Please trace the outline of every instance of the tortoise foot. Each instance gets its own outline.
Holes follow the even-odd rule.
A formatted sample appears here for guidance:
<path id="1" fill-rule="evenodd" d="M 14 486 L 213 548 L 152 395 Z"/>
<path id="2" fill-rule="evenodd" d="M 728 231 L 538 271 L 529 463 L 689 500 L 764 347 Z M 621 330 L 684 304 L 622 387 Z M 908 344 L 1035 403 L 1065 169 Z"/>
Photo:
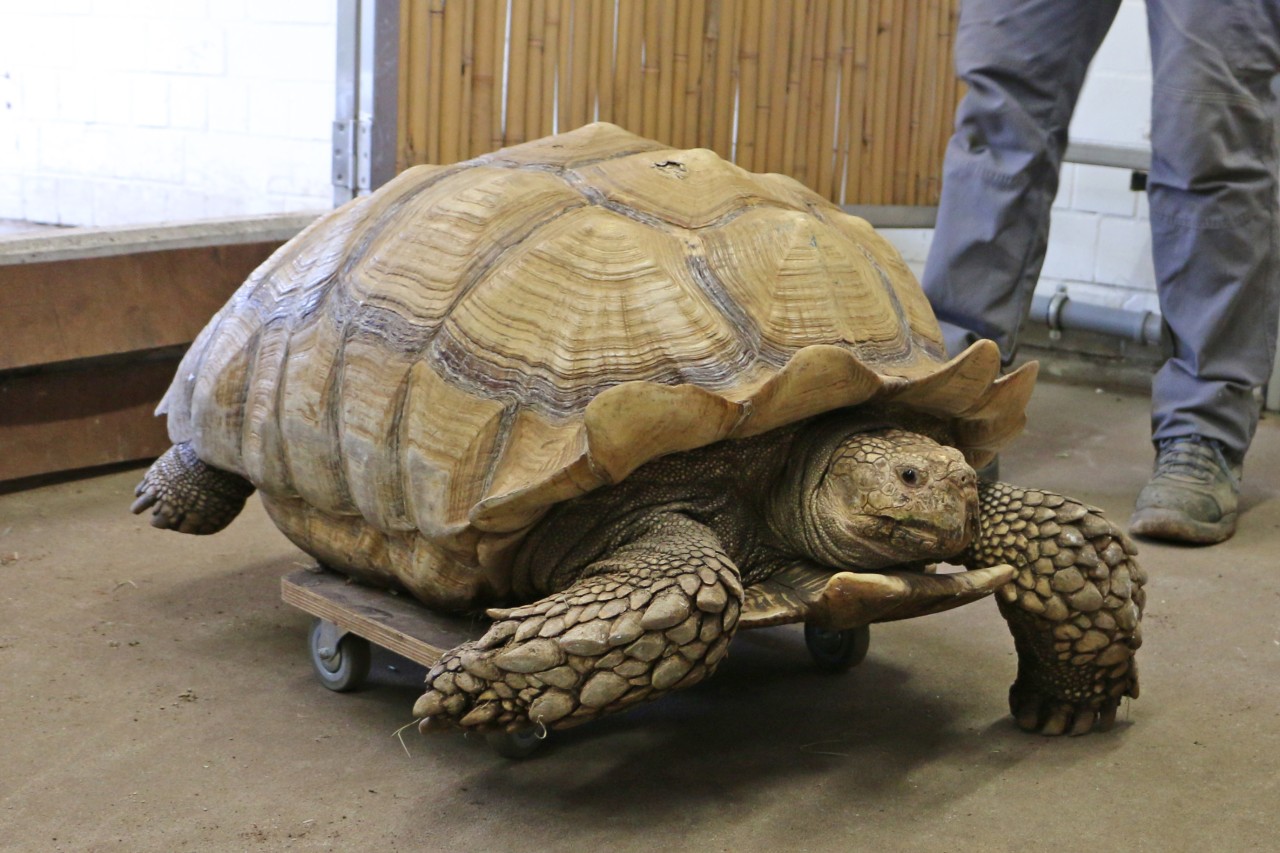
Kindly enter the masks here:
<path id="1" fill-rule="evenodd" d="M 239 514 L 255 487 L 238 475 L 208 466 L 186 442 L 172 447 L 153 464 L 135 490 L 137 497 L 130 511 L 139 514 L 150 508 L 152 512 L 151 524 L 158 528 L 200 535 L 215 533 L 226 527 Z"/>
<path id="2" fill-rule="evenodd" d="M 482 732 L 571 727 L 698 682 L 711 673 L 724 656 L 738 620 L 742 590 L 736 578 L 728 568 L 705 568 L 661 572 L 648 568 L 594 576 L 543 600 L 516 609 L 489 611 L 496 621 L 484 637 L 446 653 L 427 674 L 427 691 L 413 707 L 423 732 L 457 727 Z"/>
<path id="3" fill-rule="evenodd" d="M 1104 691 L 1105 698 L 1088 703 L 1074 703 L 1063 700 L 1054 694 L 1040 689 L 1019 679 L 1010 687 L 1009 700 L 1010 710 L 1018 726 L 1024 731 L 1051 736 L 1069 735 L 1077 736 L 1093 732 L 1106 732 L 1113 727 L 1119 705 L 1126 693 L 1122 690 L 1117 696 L 1110 695 L 1110 691 Z M 1135 680 L 1132 695 L 1136 696 L 1136 678 Z"/>
<path id="4" fill-rule="evenodd" d="M 1010 710 L 1022 730 L 1049 735 L 1079 735 L 1094 731 L 1106 731 L 1112 727 L 1118 707 L 1125 697 L 1137 698 L 1139 694 L 1137 664 L 1133 658 L 1141 636 L 1119 628 L 1106 613 L 1093 614 L 1090 626 L 1082 627 L 1091 618 L 1082 613 L 1071 620 L 1053 624 L 1001 600 L 1001 608 L 1013 632 L 1019 656 L 1019 674 L 1009 692 Z"/>

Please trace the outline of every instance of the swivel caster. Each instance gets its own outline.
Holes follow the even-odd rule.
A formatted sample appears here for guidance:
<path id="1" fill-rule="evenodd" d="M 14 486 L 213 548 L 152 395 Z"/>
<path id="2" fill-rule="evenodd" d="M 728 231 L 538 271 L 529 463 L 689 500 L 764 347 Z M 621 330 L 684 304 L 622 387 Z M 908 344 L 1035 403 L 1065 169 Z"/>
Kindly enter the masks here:
<path id="1" fill-rule="evenodd" d="M 821 628 L 811 624 L 806 624 L 804 630 L 806 645 L 815 663 L 820 669 L 831 672 L 843 672 L 860 663 L 868 653 L 870 637 L 869 626 L 861 626 L 846 630 L 838 631 Z"/>
<path id="2" fill-rule="evenodd" d="M 526 758 L 542 748 L 546 741 L 548 734 L 544 728 L 528 728 L 515 732 L 502 731 L 487 733 L 485 737 L 487 744 L 494 752 L 503 757 L 517 760 Z"/>
<path id="3" fill-rule="evenodd" d="M 316 676 L 325 687 L 336 692 L 346 692 L 358 689 L 365 681 L 370 671 L 371 649 L 369 642 L 363 638 L 341 630 L 333 623 L 323 619 L 315 619 L 309 637 L 310 656 Z"/>

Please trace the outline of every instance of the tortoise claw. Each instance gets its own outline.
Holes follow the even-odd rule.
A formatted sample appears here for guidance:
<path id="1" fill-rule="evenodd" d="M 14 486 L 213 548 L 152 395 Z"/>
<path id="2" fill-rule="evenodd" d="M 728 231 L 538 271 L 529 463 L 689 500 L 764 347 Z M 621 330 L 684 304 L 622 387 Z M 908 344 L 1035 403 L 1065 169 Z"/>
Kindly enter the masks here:
<path id="1" fill-rule="evenodd" d="M 1096 712 L 1091 710 L 1086 712 L 1077 713 L 1069 734 L 1074 737 L 1089 733 L 1094 727 L 1098 716 Z"/>
<path id="2" fill-rule="evenodd" d="M 1066 732 L 1073 716 L 1073 709 L 1060 705 L 1051 707 L 1046 721 L 1040 728 L 1041 733 L 1048 736 L 1057 736 Z"/>
<path id="3" fill-rule="evenodd" d="M 1010 691 L 1010 708 L 1017 724 L 1023 731 L 1050 736 L 1068 735 L 1074 737 L 1096 732 L 1107 732 L 1114 726 L 1119 700 L 1109 701 L 1099 707 L 1071 704 L 1034 689 L 1023 688 L 1016 684 Z"/>

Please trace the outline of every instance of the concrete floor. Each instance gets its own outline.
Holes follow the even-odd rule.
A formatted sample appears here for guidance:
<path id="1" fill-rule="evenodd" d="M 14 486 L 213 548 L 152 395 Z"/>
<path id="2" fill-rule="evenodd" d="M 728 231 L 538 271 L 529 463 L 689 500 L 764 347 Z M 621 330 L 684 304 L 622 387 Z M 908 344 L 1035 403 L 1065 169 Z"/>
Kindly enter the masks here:
<path id="1" fill-rule="evenodd" d="M 1065 741 L 1016 731 L 1004 709 L 1015 662 L 1011 642 L 992 602 L 874 630 L 869 659 L 845 676 L 825 676 L 811 669 L 799 632 L 791 627 L 740 635 L 718 676 L 688 692 L 611 720 L 556 735 L 554 745 L 523 764 L 497 758 L 479 739 L 404 732 L 422 670 L 389 656 L 375 657 L 375 685 L 351 695 L 330 694 L 313 679 L 305 648 L 309 618 L 279 602 L 278 577 L 307 560 L 275 532 L 256 501 L 227 532 L 205 539 L 155 531 L 126 511 L 140 468 L 0 496 L 0 848 L 20 850 L 614 850 L 1207 851 L 1280 849 L 1280 573 L 1274 555 L 1280 521 L 1280 419 L 1264 420 L 1247 469 L 1241 532 L 1228 544 L 1206 549 L 1143 545 L 1141 558 L 1151 575 L 1141 699 L 1127 704 L 1113 732 Z M 1043 382 L 1033 402 L 1028 433 L 1002 457 L 1004 478 L 1083 497 L 1123 520 L 1150 467 L 1145 399 Z"/>

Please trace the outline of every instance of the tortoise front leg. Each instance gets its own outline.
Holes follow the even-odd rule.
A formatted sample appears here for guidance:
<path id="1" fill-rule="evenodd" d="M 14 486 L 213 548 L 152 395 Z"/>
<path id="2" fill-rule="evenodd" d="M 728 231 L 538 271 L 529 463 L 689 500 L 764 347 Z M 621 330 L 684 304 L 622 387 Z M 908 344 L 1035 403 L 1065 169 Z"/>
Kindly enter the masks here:
<path id="1" fill-rule="evenodd" d="M 743 594 L 737 569 L 710 529 L 683 516 L 669 515 L 656 522 L 647 533 L 586 568 L 584 576 L 566 589 L 524 607 L 489 611 L 496 622 L 481 639 L 446 652 L 426 676 L 428 689 L 413 708 L 423 731 L 456 726 L 475 731 L 518 731 L 536 725 L 563 729 L 697 683 L 711 673 L 724 656 L 737 625 Z"/>
<path id="2" fill-rule="evenodd" d="M 1014 581 L 997 590 L 997 601 L 1013 635 L 1019 661 L 1017 678 L 1010 691 L 1010 708 L 1020 728 L 1052 735 L 1110 729 L 1123 696 L 1138 697 L 1138 678 L 1134 654 L 1141 643 L 1141 615 L 1145 599 L 1145 575 L 1133 558 L 1137 551 L 1126 535 L 1090 506 L 1052 493 L 1023 489 L 1004 483 L 980 483 L 980 532 L 961 562 L 973 568 L 1008 562 L 1019 571 Z"/>

